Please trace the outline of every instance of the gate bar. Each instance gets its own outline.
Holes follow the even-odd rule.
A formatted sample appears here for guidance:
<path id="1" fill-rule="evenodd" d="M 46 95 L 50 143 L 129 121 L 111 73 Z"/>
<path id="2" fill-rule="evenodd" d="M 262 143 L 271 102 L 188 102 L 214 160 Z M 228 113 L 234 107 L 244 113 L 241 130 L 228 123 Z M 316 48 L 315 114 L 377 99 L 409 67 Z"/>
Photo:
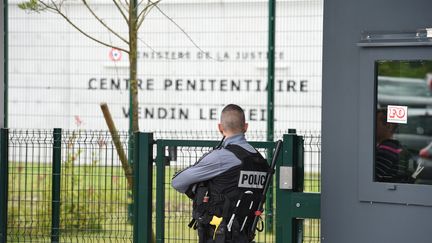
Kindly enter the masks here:
<path id="1" fill-rule="evenodd" d="M 164 241 L 165 229 L 164 231 L 165 217 L 165 184 L 164 186 L 165 180 L 165 164 L 164 160 L 165 154 L 165 145 L 157 140 L 157 147 L 156 168 L 157 172 L 156 177 L 156 188 L 160 189 L 156 191 L 156 243 L 163 243 Z"/>
<path id="2" fill-rule="evenodd" d="M 8 133 L 8 129 L 2 128 L 0 134 L 0 243 L 5 243 L 7 240 L 7 222 L 8 206 L 7 208 L 8 200 L 8 143 L 9 137 Z"/>
<path id="3" fill-rule="evenodd" d="M 268 5 L 269 16 L 268 19 L 268 62 L 267 77 L 268 81 L 267 100 L 267 141 L 274 141 L 274 90 L 275 68 L 275 36 L 276 14 L 276 0 L 269 0 Z M 267 213 L 268 217 L 266 217 L 266 225 L 267 231 L 271 232 L 273 229 L 273 193 L 271 189 L 267 194 L 267 204 L 269 209 Z M 272 153 L 269 153 L 270 160 L 272 156 Z"/>
<path id="4" fill-rule="evenodd" d="M 62 130 L 59 128 L 55 128 L 53 132 L 53 166 L 52 171 L 53 169 L 52 176 L 52 213 L 51 218 L 52 216 L 51 235 L 51 242 L 55 243 L 59 243 L 60 227 L 60 205 L 61 183 L 61 136 Z"/>
<path id="5" fill-rule="evenodd" d="M 290 203 L 292 198 L 291 193 L 298 190 L 297 175 L 296 166 L 300 157 L 300 140 L 303 138 L 293 133 L 296 131 L 292 130 L 292 133 L 283 135 L 283 159 L 277 167 L 276 176 L 277 181 L 281 180 L 280 179 L 280 167 L 285 166 L 292 167 L 293 174 L 292 177 L 292 181 L 293 189 L 282 189 L 279 187 L 277 187 L 276 194 L 276 206 L 278 210 L 276 217 L 276 222 L 284 222 L 284 224 L 279 223 L 276 227 L 276 243 L 289 242 L 296 242 L 296 235 L 297 234 L 293 233 L 298 231 L 298 225 L 293 217 L 292 208 L 288 206 L 292 204 Z M 287 206 L 286 202 L 290 202 Z"/>

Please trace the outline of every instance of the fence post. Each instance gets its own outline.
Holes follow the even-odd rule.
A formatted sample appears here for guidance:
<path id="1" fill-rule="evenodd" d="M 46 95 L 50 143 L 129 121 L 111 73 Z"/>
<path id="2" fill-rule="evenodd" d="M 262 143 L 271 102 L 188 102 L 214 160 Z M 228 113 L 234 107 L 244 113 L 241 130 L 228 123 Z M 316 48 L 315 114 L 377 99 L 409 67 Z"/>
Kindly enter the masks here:
<path id="1" fill-rule="evenodd" d="M 274 55 L 275 51 L 275 40 L 276 10 L 276 0 L 268 0 L 268 9 L 269 13 L 268 22 L 268 67 L 267 80 L 268 78 L 267 101 L 267 112 L 268 116 L 267 123 L 267 141 L 272 142 L 274 141 L 274 87 L 275 65 L 275 59 Z M 266 214 L 271 217 L 266 217 L 266 232 L 273 232 L 273 220 L 274 216 L 273 207 L 273 191 L 269 190 L 267 194 L 266 204 L 268 209 Z M 271 157 L 268 158 L 271 160 Z"/>
<path id="2" fill-rule="evenodd" d="M 280 181 L 281 166 L 291 169 L 292 174 L 292 189 L 281 189 L 279 185 L 277 186 L 276 195 L 276 206 L 278 209 L 276 216 L 276 222 L 285 222 L 278 224 L 276 232 L 276 243 L 289 242 L 297 242 L 298 237 L 299 237 L 297 233 L 301 231 L 301 227 L 299 225 L 299 221 L 294 218 L 293 211 L 290 207 L 292 204 L 292 193 L 296 191 L 302 190 L 303 185 L 303 174 L 298 165 L 302 163 L 302 150 L 303 150 L 301 137 L 295 134 L 295 130 L 290 130 L 290 134 L 283 134 L 283 159 L 278 161 L 279 163 L 277 167 L 276 173 L 277 185 Z"/>
<path id="3" fill-rule="evenodd" d="M 138 132 L 134 134 L 135 138 L 135 146 L 134 150 L 135 158 L 133 161 L 134 177 L 133 189 L 134 193 L 134 214 L 133 243 L 147 243 L 151 242 L 152 230 L 152 192 L 153 158 L 153 133 L 144 133 Z"/>
<path id="4" fill-rule="evenodd" d="M 165 211 L 165 152 L 165 146 L 159 143 L 160 139 L 157 144 L 156 161 L 157 174 L 156 185 L 156 243 L 164 243 L 164 235 L 165 229 L 164 231 Z"/>
<path id="5" fill-rule="evenodd" d="M 5 243 L 7 240 L 7 220 L 8 188 L 8 137 L 9 137 L 8 133 L 8 129 L 2 128 L 0 134 L 0 243 Z"/>
<path id="6" fill-rule="evenodd" d="M 294 169 L 293 192 L 304 192 L 304 141 L 302 136 L 295 136 L 297 137 L 294 148 L 295 157 L 293 169 Z M 304 218 L 298 219 L 293 215 L 292 217 L 293 227 L 293 242 L 303 242 L 303 236 L 304 226 L 303 228 Z M 290 193 L 290 201 L 293 202 L 295 201 L 293 193 Z M 289 210 L 292 212 L 294 210 Z"/>
<path id="7" fill-rule="evenodd" d="M 62 130 L 59 128 L 55 128 L 53 132 L 53 157 L 52 180 L 52 213 L 51 238 L 51 242 L 55 243 L 59 242 L 60 228 L 60 202 L 61 180 L 61 136 Z"/>

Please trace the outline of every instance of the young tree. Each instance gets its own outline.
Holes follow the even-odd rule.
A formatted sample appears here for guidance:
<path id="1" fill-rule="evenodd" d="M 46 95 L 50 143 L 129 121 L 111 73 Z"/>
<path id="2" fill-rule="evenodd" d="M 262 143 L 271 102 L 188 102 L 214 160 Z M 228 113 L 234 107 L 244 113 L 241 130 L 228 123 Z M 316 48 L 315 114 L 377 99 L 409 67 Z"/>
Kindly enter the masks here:
<path id="1" fill-rule="evenodd" d="M 72 20 L 65 12 L 65 5 L 76 1 L 70 0 L 30 0 L 20 3 L 18 6 L 23 9 L 34 12 L 49 11 L 59 15 L 75 29 L 88 38 L 100 44 L 108 47 L 117 49 L 129 55 L 129 86 L 132 103 L 132 110 L 128 110 L 132 118 L 132 123 L 130 129 L 131 132 L 135 132 L 139 131 L 138 114 L 138 93 L 137 70 L 137 50 L 138 32 L 149 12 L 156 6 L 161 11 L 156 5 L 162 0 L 140 0 L 138 3 L 137 0 L 112 0 L 113 4 L 126 23 L 128 30 L 128 36 L 126 37 L 120 34 L 106 23 L 101 16 L 97 14 L 87 0 L 79 0 L 86 8 L 89 12 L 101 25 L 104 28 L 120 40 L 124 45 L 120 45 L 116 46 L 110 43 L 92 36 L 92 34 L 85 31 Z"/>
<path id="2" fill-rule="evenodd" d="M 88 0 L 79 0 L 86 8 L 91 15 L 100 23 L 102 27 L 109 31 L 113 35 L 118 38 L 123 45 L 114 45 L 101 39 L 95 38 L 92 34 L 85 31 L 70 18 L 65 11 L 65 5 L 77 1 L 71 0 L 29 0 L 18 5 L 21 9 L 33 12 L 49 11 L 60 16 L 75 29 L 88 38 L 102 45 L 119 50 L 129 55 L 129 86 L 132 109 L 129 109 L 129 114 L 132 118 L 131 126 L 129 130 L 133 133 L 139 131 L 138 116 L 138 93 L 137 70 L 137 50 L 138 32 L 149 12 L 155 7 L 166 17 L 171 21 L 173 21 L 161 11 L 156 5 L 162 0 L 140 0 L 138 3 L 137 0 L 112 0 L 113 5 L 126 23 L 128 30 L 127 38 L 116 31 L 99 16 L 89 3 Z M 122 165 L 128 180 L 129 187 L 131 188 L 131 179 L 132 171 L 124 156 L 120 156 L 122 148 L 117 150 L 121 159 Z M 152 237 L 152 242 L 155 242 L 154 231 Z M 114 141 L 117 138 L 113 136 Z"/>

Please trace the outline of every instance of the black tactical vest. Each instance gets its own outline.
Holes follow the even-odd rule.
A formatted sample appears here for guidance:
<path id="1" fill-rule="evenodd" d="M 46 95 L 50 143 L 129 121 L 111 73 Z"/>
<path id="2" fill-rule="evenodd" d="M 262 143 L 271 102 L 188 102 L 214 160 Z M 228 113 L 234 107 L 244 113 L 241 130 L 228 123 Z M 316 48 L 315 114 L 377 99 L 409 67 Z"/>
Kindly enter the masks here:
<path id="1" fill-rule="evenodd" d="M 227 171 L 219 175 L 207 182 L 207 187 L 209 199 L 209 203 L 207 209 L 209 215 L 215 215 L 219 217 L 223 217 L 227 225 L 234 212 L 235 216 L 232 220 L 232 232 L 241 231 L 245 233 L 250 230 L 249 226 L 252 222 L 259 203 L 261 199 L 269 167 L 267 162 L 258 151 L 256 153 L 252 153 L 237 145 L 230 144 L 225 148 L 233 153 L 241 161 L 241 165 L 234 167 Z"/>

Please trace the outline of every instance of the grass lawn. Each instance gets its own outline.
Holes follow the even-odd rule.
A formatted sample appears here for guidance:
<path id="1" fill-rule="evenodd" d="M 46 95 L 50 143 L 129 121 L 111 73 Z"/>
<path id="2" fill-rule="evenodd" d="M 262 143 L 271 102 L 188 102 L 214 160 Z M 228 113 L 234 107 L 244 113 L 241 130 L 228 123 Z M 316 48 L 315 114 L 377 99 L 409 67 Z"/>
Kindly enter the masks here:
<path id="1" fill-rule="evenodd" d="M 127 187 L 126 180 L 122 169 L 117 166 L 83 165 L 77 166 L 62 164 L 60 212 L 60 241 L 65 242 L 131 242 L 133 237 L 133 227 L 129 220 L 128 213 L 128 208 L 132 202 L 131 192 Z M 21 242 L 26 241 L 45 242 L 50 241 L 51 227 L 52 198 L 51 194 L 52 182 L 52 170 L 50 164 L 26 163 L 9 163 L 8 242 Z M 166 167 L 164 184 L 165 196 L 164 208 L 165 212 L 164 236 L 165 242 L 196 242 L 196 231 L 186 227 L 191 218 L 191 203 L 188 198 L 172 189 L 170 182 L 175 170 L 171 167 Z M 304 224 L 304 235 L 319 237 L 319 220 L 307 220 Z M 319 174 L 307 174 L 304 178 L 313 178 L 305 182 L 305 188 L 319 188 L 319 179 Z M 274 232 L 263 232 L 257 234 L 256 242 L 274 242 Z M 155 223 L 156 193 L 156 177 L 153 177 L 153 220 Z"/>

